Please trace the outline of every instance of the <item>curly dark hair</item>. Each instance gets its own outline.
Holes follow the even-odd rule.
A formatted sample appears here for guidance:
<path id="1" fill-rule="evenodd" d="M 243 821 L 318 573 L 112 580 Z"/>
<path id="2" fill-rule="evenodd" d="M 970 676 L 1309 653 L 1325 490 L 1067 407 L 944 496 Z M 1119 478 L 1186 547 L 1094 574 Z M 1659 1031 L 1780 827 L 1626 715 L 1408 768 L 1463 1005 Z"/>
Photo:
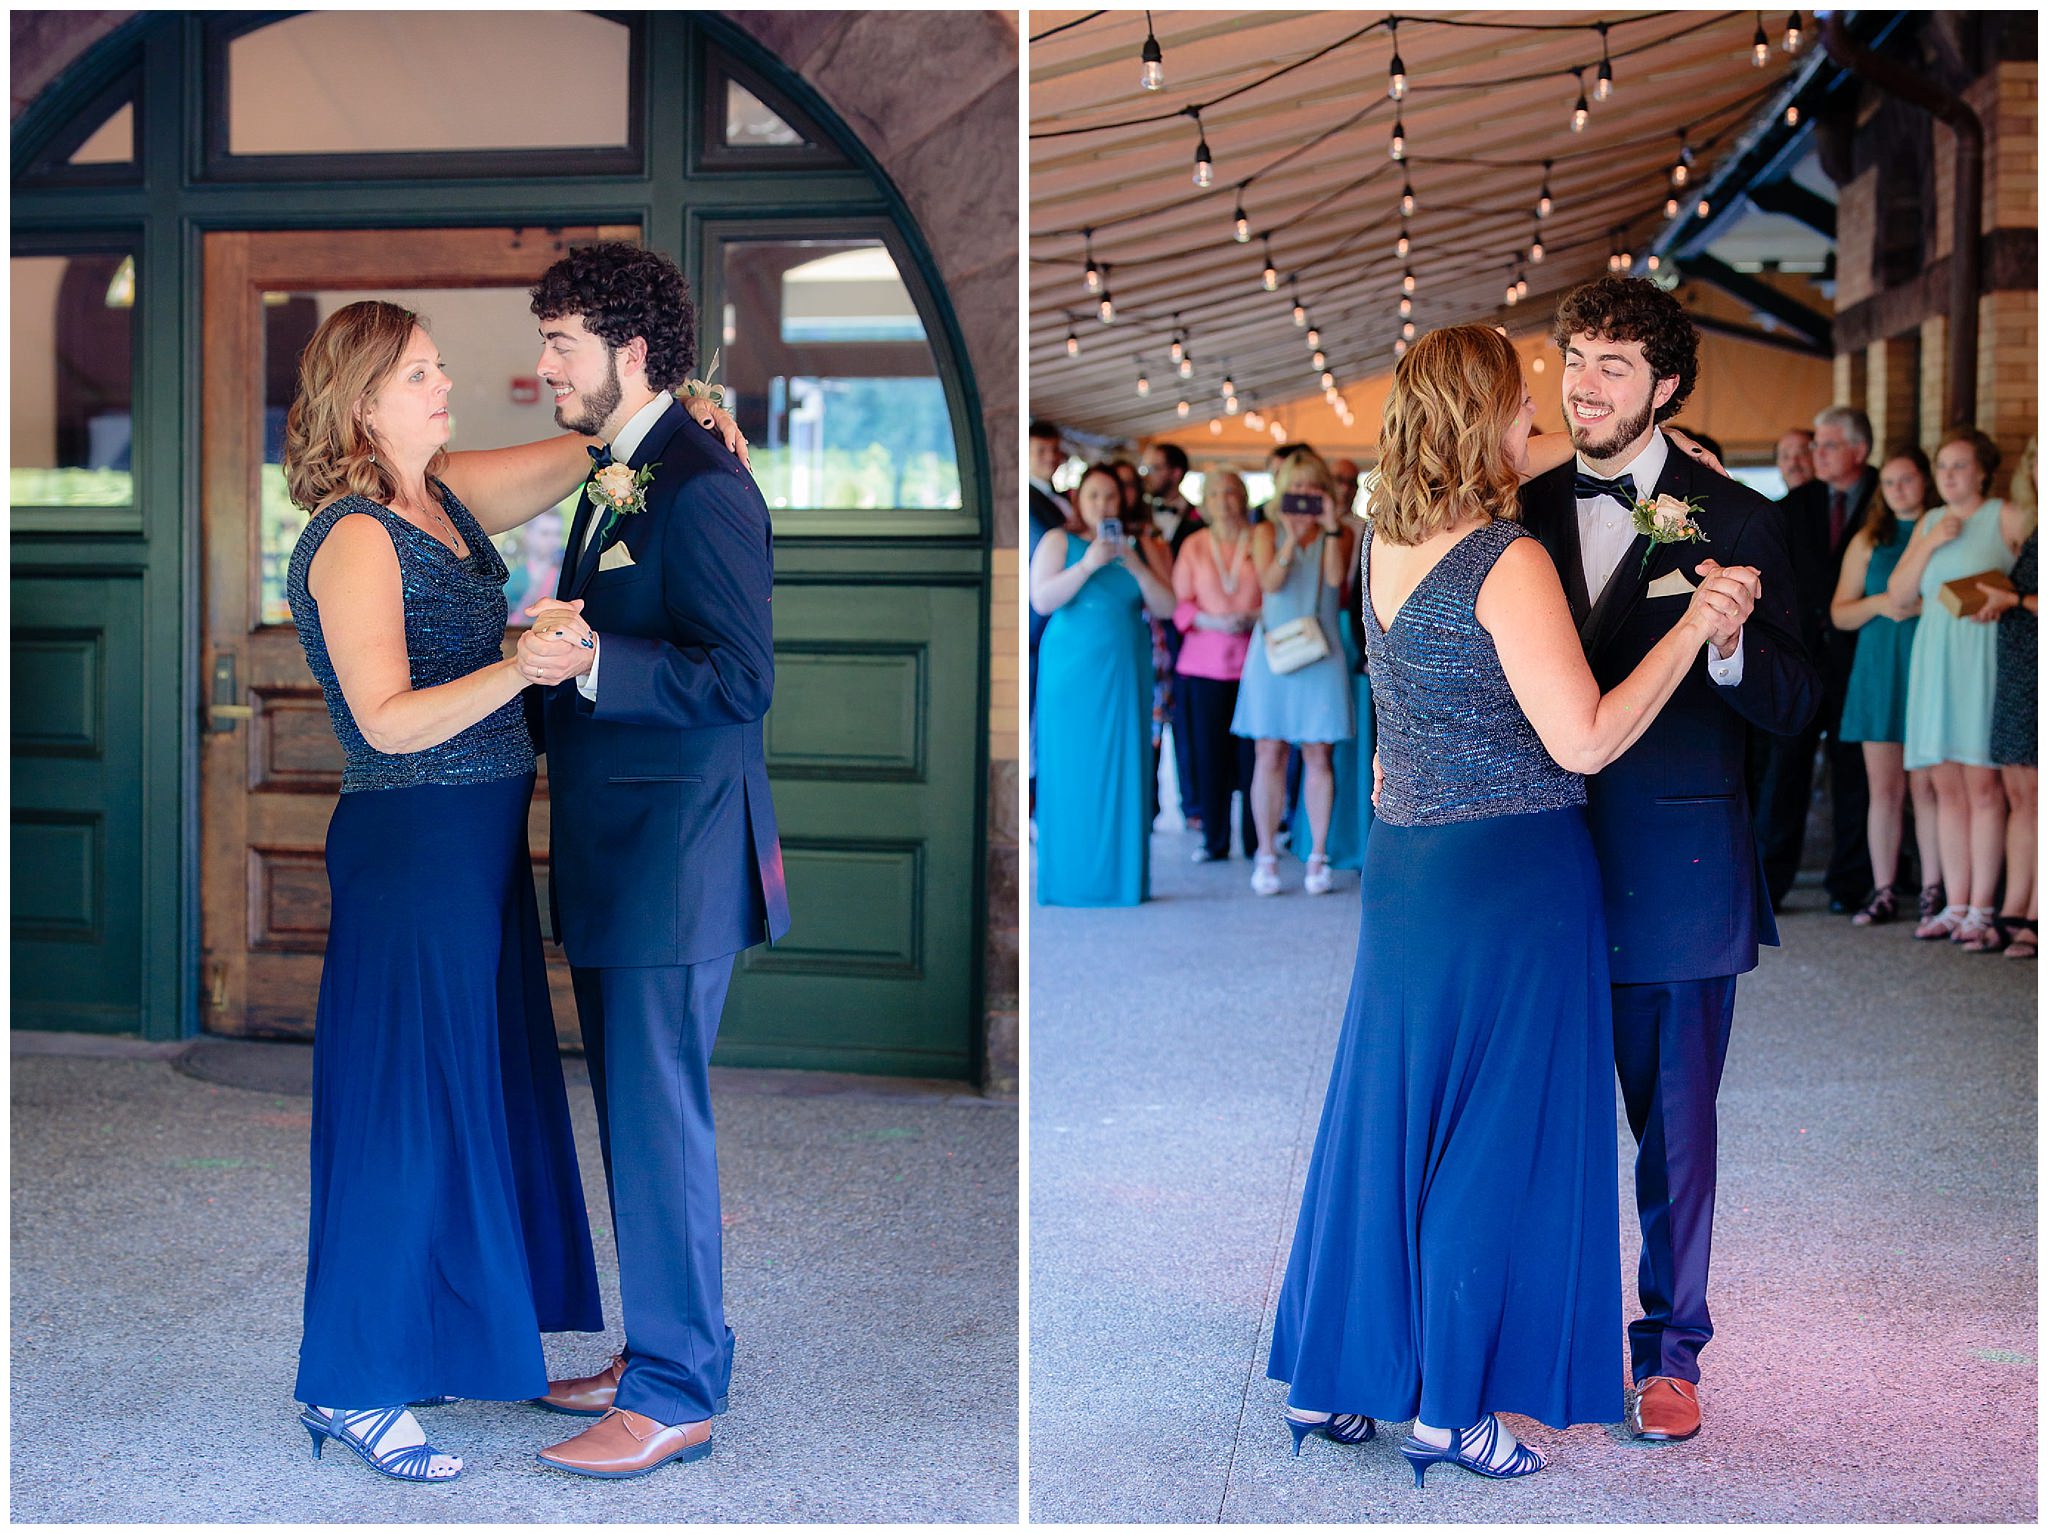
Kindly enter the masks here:
<path id="1" fill-rule="evenodd" d="M 1558 307 L 1550 338 L 1562 352 L 1573 336 L 1584 333 L 1609 340 L 1639 342 L 1656 381 L 1675 376 L 1679 383 L 1670 398 L 1653 413 L 1659 423 L 1676 416 L 1694 388 L 1698 371 L 1698 334 L 1680 302 L 1649 279 L 1608 275 L 1569 290 Z"/>
<path id="2" fill-rule="evenodd" d="M 587 329 L 615 350 L 638 336 L 647 341 L 646 378 L 651 389 L 667 390 L 691 375 L 695 359 L 695 312 L 685 278 L 673 261 L 658 252 L 620 242 L 604 242 L 577 248 L 548 268 L 530 292 L 532 313 L 543 321 L 578 315 Z"/>

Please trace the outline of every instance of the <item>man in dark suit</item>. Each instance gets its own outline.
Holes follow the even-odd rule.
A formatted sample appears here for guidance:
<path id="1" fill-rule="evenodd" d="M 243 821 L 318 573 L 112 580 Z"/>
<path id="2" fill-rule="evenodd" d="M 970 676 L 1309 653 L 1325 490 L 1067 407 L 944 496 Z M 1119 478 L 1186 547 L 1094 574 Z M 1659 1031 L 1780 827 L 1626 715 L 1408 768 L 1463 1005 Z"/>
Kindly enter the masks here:
<path id="1" fill-rule="evenodd" d="M 1690 458 L 1655 427 L 1681 407 L 1697 376 L 1697 336 L 1679 303 L 1647 280 L 1606 277 L 1566 294 L 1552 331 L 1563 357 L 1563 405 L 1577 457 L 1523 487 L 1523 519 L 1555 559 L 1594 674 L 1603 692 L 1623 680 L 1685 612 L 1704 560 L 1758 570 L 1762 592 L 1740 626 L 1720 635 L 1635 746 L 1588 783 L 1588 817 L 1602 871 L 1610 951 L 1615 1057 L 1630 1126 L 1637 1140 L 1636 1194 L 1644 1241 L 1637 1286 L 1643 1315 L 1629 1326 L 1636 1435 L 1649 1441 L 1681 1441 L 1699 1431 L 1698 1354 L 1712 1333 L 1706 1297 L 1715 1188 L 1716 1098 L 1728 1041 L 1738 975 L 1755 967 L 1758 944 L 1778 941 L 1754 846 L 1743 788 L 1744 736 L 1749 729 L 1797 730 L 1816 707 L 1819 681 L 1800 641 L 1788 552 L 1768 501 Z M 1691 501 L 1706 542 L 1654 544 L 1632 529 L 1632 502 L 1660 495 Z"/>
<path id="2" fill-rule="evenodd" d="M 1855 911 L 1871 891 L 1872 876 L 1867 845 L 1868 788 L 1860 743 L 1842 743 L 1837 736 L 1858 634 L 1834 629 L 1828 615 L 1847 544 L 1862 525 L 1879 477 L 1868 462 L 1872 449 L 1870 424 L 1863 411 L 1836 405 L 1815 418 L 1812 453 L 1817 476 L 1791 491 L 1778 502 L 1792 559 L 1805 644 L 1822 667 L 1823 703 L 1808 727 L 1795 736 L 1756 735 L 1751 741 L 1748 775 L 1768 885 L 1774 907 L 1783 906 L 1801 862 L 1816 752 L 1824 735 L 1828 752 L 1833 848 L 1823 881 L 1833 912 Z"/>
<path id="3" fill-rule="evenodd" d="M 737 953 L 788 931 L 783 868 L 765 765 L 762 721 L 772 699 L 772 545 L 766 504 L 738 461 L 668 394 L 693 363 L 694 316 L 682 274 L 665 256 L 621 243 L 572 250 L 531 292 L 544 344 L 537 372 L 556 397 L 558 423 L 603 443 L 570 532 L 556 602 L 540 604 L 519 656 L 549 686 L 544 711 L 552 818 L 550 890 L 557 936 L 569 959 L 594 1096 L 619 1258 L 627 1349 L 594 1376 L 552 1383 L 542 1405 L 600 1420 L 539 1457 L 576 1475 L 620 1478 L 709 1453 L 711 1416 L 724 1409 L 733 1351 L 722 1303 L 721 1221 L 708 1064 Z"/>

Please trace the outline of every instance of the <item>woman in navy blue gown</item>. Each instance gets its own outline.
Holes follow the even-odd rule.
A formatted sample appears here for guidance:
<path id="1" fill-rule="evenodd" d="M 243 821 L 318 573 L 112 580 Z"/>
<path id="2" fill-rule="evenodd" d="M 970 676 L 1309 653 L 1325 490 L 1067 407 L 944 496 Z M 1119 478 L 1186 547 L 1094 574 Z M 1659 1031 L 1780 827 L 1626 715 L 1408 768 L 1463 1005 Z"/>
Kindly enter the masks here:
<path id="1" fill-rule="evenodd" d="M 1398 364 L 1380 438 L 1382 460 L 1364 558 L 1362 613 L 1383 783 L 1367 843 L 1361 932 L 1353 983 L 1279 1305 L 1268 1374 L 1290 1384 L 1287 1418 L 1297 1446 L 1311 1432 L 1350 1443 L 1374 1436 L 1374 1419 L 1416 1421 L 1403 1449 L 1420 1483 L 1428 1464 L 1449 1462 L 1494 1478 L 1532 1473 L 1544 1462 L 1494 1415 L 1521 1413 L 1556 1426 L 1621 1418 L 1623 1366 L 1608 974 L 1599 875 L 1585 819 L 1583 781 L 1638 739 L 1754 575 L 1712 566 L 1679 624 L 1628 679 L 1603 698 L 1587 668 L 1553 563 L 1515 520 L 1533 410 L 1513 348 L 1487 326 L 1459 326 L 1425 335 Z"/>
<path id="2" fill-rule="evenodd" d="M 600 1301 L 549 996 L 526 834 L 536 759 L 520 696 L 530 680 L 503 654 L 506 566 L 489 540 L 553 506 L 580 482 L 591 462 L 578 435 L 488 452 L 447 454 L 449 382 L 432 339 L 407 309 L 370 300 L 336 310 L 307 343 L 283 452 L 289 493 L 313 514 L 290 559 L 287 590 L 299 637 L 344 751 L 342 787 L 326 843 L 332 910 L 315 1026 L 309 1255 L 297 1394 L 315 1451 L 337 1440 L 386 1476 L 423 1483 L 453 1479 L 462 1461 L 429 1445 L 407 1406 L 455 1397 L 520 1401 L 548 1391 L 540 1332 L 602 1328 Z"/>

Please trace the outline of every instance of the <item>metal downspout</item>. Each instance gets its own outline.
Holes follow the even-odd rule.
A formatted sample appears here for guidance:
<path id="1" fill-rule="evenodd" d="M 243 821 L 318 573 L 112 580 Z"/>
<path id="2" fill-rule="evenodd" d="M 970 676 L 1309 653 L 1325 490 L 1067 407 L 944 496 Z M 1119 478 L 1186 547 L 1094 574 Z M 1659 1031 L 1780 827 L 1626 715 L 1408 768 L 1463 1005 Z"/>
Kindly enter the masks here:
<path id="1" fill-rule="evenodd" d="M 1901 64 L 1866 50 L 1848 34 L 1840 11 L 1817 12 L 1825 51 L 1841 66 L 1892 95 L 1923 110 L 1952 129 L 1956 140 L 1954 153 L 1946 425 L 1976 423 L 1984 135 L 1980 119 L 1963 100 L 1937 88 Z"/>

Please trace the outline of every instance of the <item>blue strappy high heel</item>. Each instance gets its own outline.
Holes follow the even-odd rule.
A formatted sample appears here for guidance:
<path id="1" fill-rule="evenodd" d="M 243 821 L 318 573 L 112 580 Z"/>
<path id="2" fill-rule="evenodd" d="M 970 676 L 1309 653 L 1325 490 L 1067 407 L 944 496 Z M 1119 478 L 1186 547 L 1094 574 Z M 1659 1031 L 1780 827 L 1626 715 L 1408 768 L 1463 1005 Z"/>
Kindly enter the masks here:
<path id="1" fill-rule="evenodd" d="M 1321 1435 L 1333 1443 L 1356 1444 L 1371 1441 L 1376 1435 L 1376 1425 L 1372 1417 L 1353 1414 L 1338 1414 L 1310 1412 L 1290 1405 L 1283 1408 L 1283 1418 L 1293 1437 L 1293 1454 L 1299 1457 L 1304 1439 L 1311 1435 Z"/>
<path id="2" fill-rule="evenodd" d="M 1423 1488 L 1426 1469 L 1435 1463 L 1451 1463 L 1481 1476 L 1497 1479 L 1515 1478 L 1531 1474 L 1543 1468 L 1546 1462 L 1541 1453 L 1519 1442 L 1504 1466 L 1496 1467 L 1490 1463 L 1499 1440 L 1500 1426 L 1497 1415 L 1488 1414 L 1472 1427 L 1454 1433 L 1449 1444 L 1439 1447 L 1410 1436 L 1401 1445 L 1401 1451 L 1414 1470 L 1416 1488 Z"/>
<path id="3" fill-rule="evenodd" d="M 417 1483 L 438 1483 L 458 1479 L 461 1468 L 443 1476 L 428 1473 L 433 1459 L 444 1453 L 426 1442 L 377 1454 L 376 1446 L 406 1411 L 404 1406 L 351 1412 L 336 1408 L 331 1416 L 324 1417 L 310 1406 L 302 1410 L 299 1419 L 309 1432 L 315 1459 L 319 1459 L 328 1438 L 340 1442 L 376 1471 L 392 1479 Z"/>

